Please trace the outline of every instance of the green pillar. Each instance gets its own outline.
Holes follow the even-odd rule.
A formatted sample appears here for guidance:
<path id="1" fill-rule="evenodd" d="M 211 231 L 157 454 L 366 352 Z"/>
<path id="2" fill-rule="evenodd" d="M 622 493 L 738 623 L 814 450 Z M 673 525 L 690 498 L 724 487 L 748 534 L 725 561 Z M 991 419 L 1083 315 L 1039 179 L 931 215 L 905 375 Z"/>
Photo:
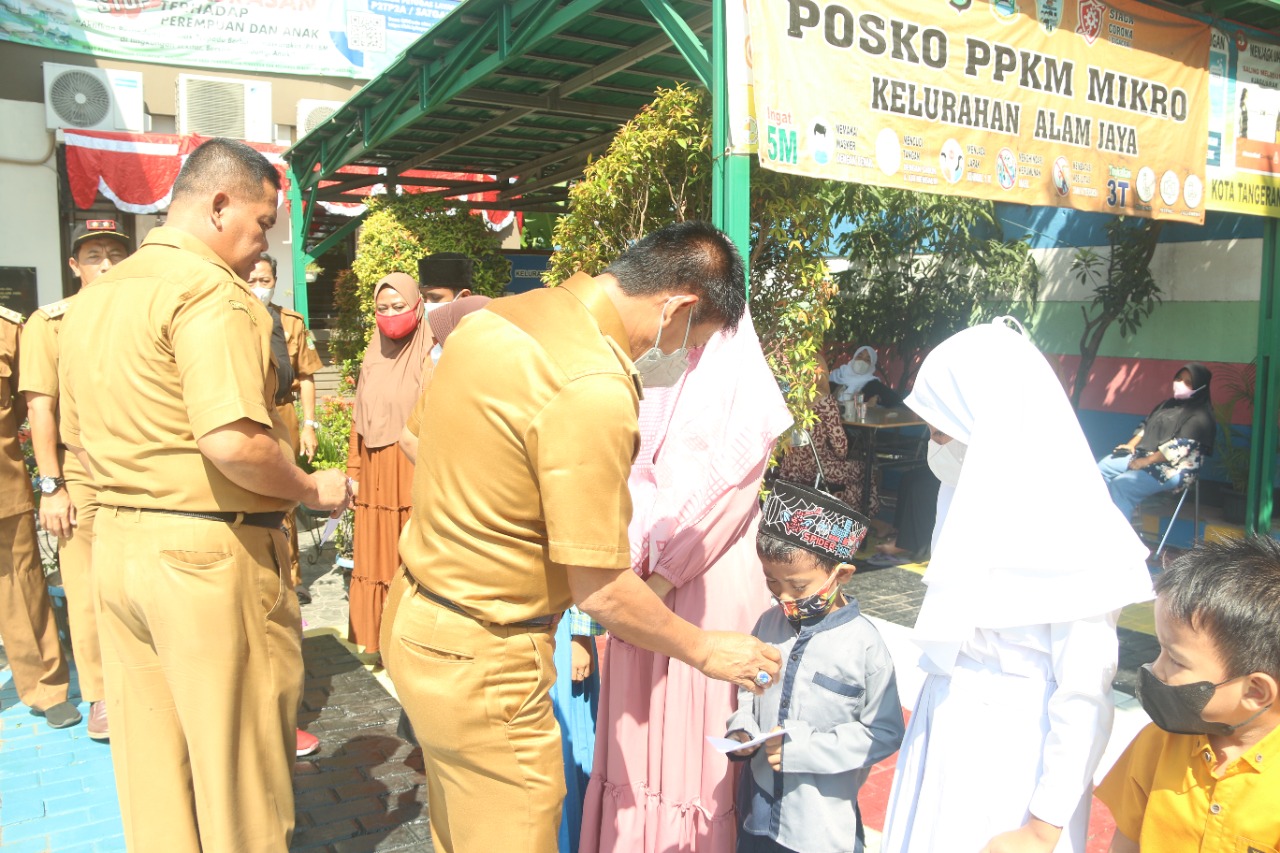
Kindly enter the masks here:
<path id="1" fill-rule="evenodd" d="M 712 221 L 733 240 L 745 260 L 750 256 L 750 155 L 733 155 L 728 153 L 730 120 L 728 98 L 726 22 L 726 5 L 734 0 L 713 0 L 712 63 L 712 149 L 713 161 L 712 190 L 713 194 Z M 749 269 L 748 280 L 744 285 L 749 288 Z"/>
<path id="2" fill-rule="evenodd" d="M 287 173 L 288 188 L 287 197 L 290 212 L 292 271 L 293 310 L 302 315 L 305 323 L 310 326 L 308 293 L 306 278 L 306 266 L 313 260 L 306 252 L 306 218 L 304 214 L 302 197 L 298 182 L 290 167 Z"/>
<path id="3" fill-rule="evenodd" d="M 1247 512 L 1247 528 L 1250 533 L 1269 534 L 1272 515 L 1273 474 L 1278 437 L 1277 414 L 1280 409 L 1280 220 L 1268 217 L 1264 221 L 1264 243 L 1259 305 L 1259 324 L 1253 423 L 1252 430 Z"/>

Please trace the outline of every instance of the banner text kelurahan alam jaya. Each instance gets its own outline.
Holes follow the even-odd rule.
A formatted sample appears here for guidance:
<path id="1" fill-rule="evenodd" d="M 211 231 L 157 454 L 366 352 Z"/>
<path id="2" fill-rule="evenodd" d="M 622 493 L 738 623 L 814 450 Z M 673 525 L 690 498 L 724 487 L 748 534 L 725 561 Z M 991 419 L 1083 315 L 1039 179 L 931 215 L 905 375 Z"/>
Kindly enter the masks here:
<path id="1" fill-rule="evenodd" d="M 859 14 L 835 3 L 820 9 L 815 0 L 789 0 L 789 38 L 803 39 L 820 34 L 827 44 L 839 49 L 856 48 L 865 54 L 940 71 L 947 67 L 950 56 L 950 38 L 944 30 L 867 12 Z M 964 75 L 977 79 L 986 74 L 996 84 L 1015 80 L 1021 89 L 1075 99 L 1077 66 L 1071 60 L 967 36 L 965 43 Z M 914 96 L 915 85 L 878 77 L 871 87 L 876 109 L 961 124 L 983 119 L 978 125 L 1016 135 L 1021 114 L 1011 102 L 974 96 L 945 97 L 943 90 Z M 1189 110 L 1189 96 L 1184 89 L 1093 66 L 1088 66 L 1086 101 L 1137 114 L 1186 122 Z M 993 119 L 1001 125 L 998 129 L 989 127 Z M 937 104 L 935 115 L 928 105 Z M 956 118 L 970 116 L 967 122 Z M 895 87 L 910 86 L 910 91 Z"/>

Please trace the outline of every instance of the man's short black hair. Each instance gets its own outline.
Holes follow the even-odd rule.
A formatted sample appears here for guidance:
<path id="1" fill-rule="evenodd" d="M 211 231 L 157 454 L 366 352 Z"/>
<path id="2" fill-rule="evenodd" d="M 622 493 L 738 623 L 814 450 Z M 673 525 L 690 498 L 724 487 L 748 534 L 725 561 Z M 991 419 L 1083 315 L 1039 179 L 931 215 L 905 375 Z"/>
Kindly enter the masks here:
<path id="1" fill-rule="evenodd" d="M 259 152 L 242 142 L 223 138 L 214 138 L 202 144 L 188 157 L 173 186 L 173 201 L 178 201 L 189 195 L 221 191 L 237 194 L 243 198 L 260 199 L 264 180 L 277 192 L 281 189 L 280 176 L 273 165 Z"/>
<path id="2" fill-rule="evenodd" d="M 730 330 L 735 330 L 745 310 L 745 273 L 742 259 L 735 245 L 723 232 L 706 222 L 688 221 L 666 226 L 640 240 L 606 268 L 605 272 L 614 276 L 625 293 L 632 296 L 688 293 L 699 297 L 694 321 L 713 320 Z"/>
<path id="3" fill-rule="evenodd" d="M 278 272 L 277 274 L 278 265 L 277 261 L 273 256 L 265 252 L 260 255 L 259 261 L 264 261 L 269 263 L 273 279 L 278 279 Z"/>
<path id="4" fill-rule="evenodd" d="M 1238 677 L 1260 671 L 1280 680 L 1280 592 L 1280 543 L 1265 535 L 1203 544 L 1179 558 L 1155 580 L 1155 589 L 1170 616 L 1208 634 L 1216 645 L 1229 677 Z"/>
<path id="5" fill-rule="evenodd" d="M 815 560 L 819 567 L 828 573 L 836 568 L 840 561 L 815 553 L 767 532 L 761 530 L 757 532 L 756 547 L 758 556 L 763 559 L 786 564 L 792 564 L 797 554 L 805 554 Z"/>

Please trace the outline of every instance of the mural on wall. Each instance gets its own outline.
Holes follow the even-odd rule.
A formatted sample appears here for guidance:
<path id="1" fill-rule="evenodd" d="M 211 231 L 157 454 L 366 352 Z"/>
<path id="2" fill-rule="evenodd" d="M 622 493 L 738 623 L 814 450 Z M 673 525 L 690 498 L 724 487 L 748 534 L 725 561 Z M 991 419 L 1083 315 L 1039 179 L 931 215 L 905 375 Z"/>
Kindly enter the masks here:
<path id="1" fill-rule="evenodd" d="M 0 0 L 0 40 L 121 60 L 258 72 L 286 73 L 367 79 L 376 75 L 399 54 L 456 6 L 460 0 Z"/>

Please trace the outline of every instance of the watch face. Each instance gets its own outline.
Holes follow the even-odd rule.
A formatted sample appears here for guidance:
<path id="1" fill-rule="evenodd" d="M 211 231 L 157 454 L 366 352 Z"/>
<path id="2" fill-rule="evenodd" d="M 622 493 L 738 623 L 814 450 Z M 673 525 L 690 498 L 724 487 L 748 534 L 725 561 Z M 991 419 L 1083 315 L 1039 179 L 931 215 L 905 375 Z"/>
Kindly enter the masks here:
<path id="1" fill-rule="evenodd" d="M 41 478 L 39 482 L 40 489 L 43 494 L 52 494 L 57 490 L 58 486 L 55 478 Z"/>

